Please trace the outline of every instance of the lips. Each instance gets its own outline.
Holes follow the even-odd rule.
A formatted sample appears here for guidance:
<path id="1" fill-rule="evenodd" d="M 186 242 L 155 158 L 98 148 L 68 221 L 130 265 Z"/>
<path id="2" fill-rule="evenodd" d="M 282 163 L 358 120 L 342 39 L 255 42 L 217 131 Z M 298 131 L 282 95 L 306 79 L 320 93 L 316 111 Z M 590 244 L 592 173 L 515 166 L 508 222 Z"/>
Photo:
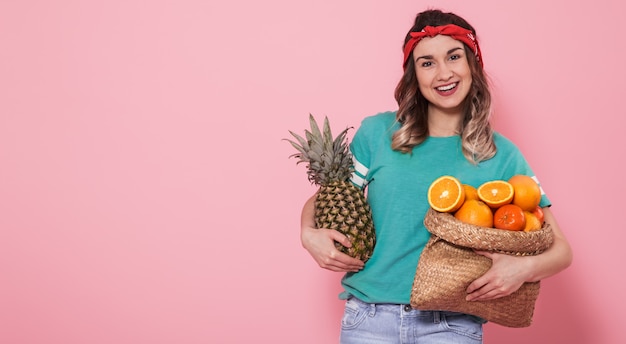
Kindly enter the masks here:
<path id="1" fill-rule="evenodd" d="M 437 87 L 436 89 L 441 92 L 448 92 L 454 89 L 458 84 L 459 83 L 451 83 L 446 85 Z"/>

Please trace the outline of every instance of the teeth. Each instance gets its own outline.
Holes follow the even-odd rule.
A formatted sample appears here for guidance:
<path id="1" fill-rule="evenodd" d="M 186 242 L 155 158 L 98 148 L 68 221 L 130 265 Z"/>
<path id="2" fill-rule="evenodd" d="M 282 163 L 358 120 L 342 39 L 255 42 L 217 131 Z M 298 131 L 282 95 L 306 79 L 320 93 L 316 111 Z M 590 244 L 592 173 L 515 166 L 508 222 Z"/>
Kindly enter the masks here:
<path id="1" fill-rule="evenodd" d="M 453 89 L 455 86 L 456 88 L 457 83 L 454 83 L 452 84 L 436 88 L 439 90 L 442 91 L 447 91 Z"/>

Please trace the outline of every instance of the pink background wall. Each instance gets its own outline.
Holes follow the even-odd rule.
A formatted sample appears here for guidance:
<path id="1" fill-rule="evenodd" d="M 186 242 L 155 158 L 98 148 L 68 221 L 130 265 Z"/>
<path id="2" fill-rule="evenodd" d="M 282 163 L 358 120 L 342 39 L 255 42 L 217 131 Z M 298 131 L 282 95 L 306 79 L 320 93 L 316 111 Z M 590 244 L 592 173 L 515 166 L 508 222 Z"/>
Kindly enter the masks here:
<path id="1" fill-rule="evenodd" d="M 618 275 L 623 274 L 624 242 L 624 108 L 617 105 L 624 99 L 624 8 L 617 0 L 573 1 L 279 1 L 23 1 L 0 1 L 0 343 L 153 343 L 334 343 L 337 339 L 343 303 L 337 300 L 340 276 L 318 268 L 299 242 L 299 213 L 303 202 L 314 190 L 306 180 L 304 167 L 287 158 L 294 150 L 281 139 L 306 127 L 308 113 L 330 116 L 335 128 L 358 125 L 362 117 L 395 108 L 392 92 L 399 77 L 402 39 L 417 12 L 433 4 L 460 13 L 477 27 L 487 68 L 496 88 L 496 128 L 517 142 L 541 179 L 554 204 L 553 209 L 575 250 L 575 262 L 568 271 L 544 281 L 532 327 L 512 330 L 488 323 L 484 343 L 577 343 L 614 344 L 626 342 L 620 323 L 626 302 Z"/>

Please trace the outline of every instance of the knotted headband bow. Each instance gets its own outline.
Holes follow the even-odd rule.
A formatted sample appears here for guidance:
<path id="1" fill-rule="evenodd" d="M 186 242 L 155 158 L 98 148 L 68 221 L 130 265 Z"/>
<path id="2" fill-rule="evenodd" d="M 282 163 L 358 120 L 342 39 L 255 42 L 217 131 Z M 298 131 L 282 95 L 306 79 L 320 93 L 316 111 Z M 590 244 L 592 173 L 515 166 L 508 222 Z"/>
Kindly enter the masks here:
<path id="1" fill-rule="evenodd" d="M 419 32 L 410 32 L 411 37 L 404 47 L 404 59 L 403 66 L 405 69 L 411 53 L 422 38 L 427 37 L 433 37 L 439 35 L 444 35 L 449 36 L 467 45 L 475 54 L 479 62 L 483 65 L 481 53 L 475 36 L 471 31 L 453 24 L 446 25 L 433 27 L 434 26 L 426 26 Z"/>

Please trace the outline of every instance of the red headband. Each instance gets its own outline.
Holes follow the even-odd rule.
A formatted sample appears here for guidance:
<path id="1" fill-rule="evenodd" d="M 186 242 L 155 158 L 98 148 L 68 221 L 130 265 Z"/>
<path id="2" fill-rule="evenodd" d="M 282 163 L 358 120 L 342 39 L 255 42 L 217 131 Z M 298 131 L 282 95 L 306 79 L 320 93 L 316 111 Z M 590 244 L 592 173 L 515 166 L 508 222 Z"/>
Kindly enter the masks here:
<path id="1" fill-rule="evenodd" d="M 475 54 L 479 62 L 483 65 L 482 57 L 478 43 L 472 31 L 453 24 L 446 25 L 433 27 L 434 26 L 426 26 L 419 32 L 410 32 L 411 37 L 404 47 L 404 58 L 403 67 L 406 68 L 409 57 L 412 52 L 421 39 L 425 37 L 433 37 L 437 35 L 444 35 L 449 36 L 467 45 Z"/>

